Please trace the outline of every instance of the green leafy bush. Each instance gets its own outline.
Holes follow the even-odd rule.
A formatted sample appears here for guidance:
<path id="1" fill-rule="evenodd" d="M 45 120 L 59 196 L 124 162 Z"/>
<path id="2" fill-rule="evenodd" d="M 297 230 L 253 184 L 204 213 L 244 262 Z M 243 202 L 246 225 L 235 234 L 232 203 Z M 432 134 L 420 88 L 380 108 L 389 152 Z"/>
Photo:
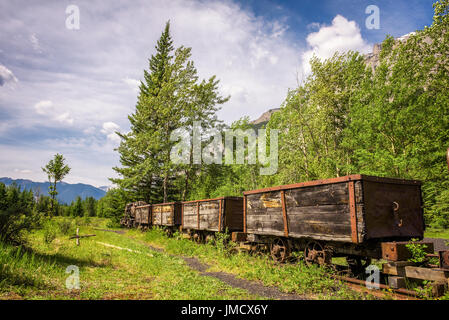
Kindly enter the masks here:
<path id="1" fill-rule="evenodd" d="M 412 239 L 406 246 L 409 251 L 411 252 L 412 258 L 409 259 L 409 261 L 419 264 L 424 264 L 427 260 L 427 256 L 426 258 L 427 253 L 425 250 L 427 247 L 427 245 L 419 243 L 417 243 L 418 239 Z"/>
<path id="2" fill-rule="evenodd" d="M 65 218 L 61 219 L 57 222 L 60 233 L 66 235 L 70 234 L 73 229 L 73 227 L 72 220 L 68 218 Z"/>
<path id="3" fill-rule="evenodd" d="M 44 241 L 46 244 L 50 244 L 56 237 L 56 231 L 52 228 L 46 228 L 48 229 L 44 229 Z"/>

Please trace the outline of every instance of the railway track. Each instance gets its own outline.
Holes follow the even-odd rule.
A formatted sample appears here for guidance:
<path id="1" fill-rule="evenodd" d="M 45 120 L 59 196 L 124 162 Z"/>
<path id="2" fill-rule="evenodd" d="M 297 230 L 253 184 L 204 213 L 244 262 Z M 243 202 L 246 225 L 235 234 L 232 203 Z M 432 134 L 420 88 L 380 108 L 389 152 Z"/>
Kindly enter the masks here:
<path id="1" fill-rule="evenodd" d="M 376 297 L 381 298 L 391 297 L 400 300 L 422 300 L 417 292 L 405 289 L 394 289 L 388 286 L 383 284 L 379 284 L 379 289 L 371 289 L 366 286 L 366 282 L 360 279 L 342 276 L 332 276 L 336 279 L 345 282 L 346 285 L 352 289 L 358 292 L 370 294 Z"/>
<path id="2" fill-rule="evenodd" d="M 417 291 L 400 288 L 397 289 L 379 282 L 378 288 L 368 288 L 366 281 L 353 276 L 350 276 L 351 272 L 348 266 L 345 266 L 337 264 L 331 264 L 326 267 L 338 274 L 329 275 L 332 278 L 344 282 L 349 287 L 355 291 L 362 293 L 370 294 L 375 297 L 384 299 L 387 298 L 393 298 L 397 300 L 422 300 L 422 298 Z M 266 248 L 256 251 L 241 250 L 245 252 L 251 252 L 253 254 L 270 256 L 270 250 Z M 279 264 L 292 265 L 296 264 L 299 258 L 291 258 L 286 260 L 283 262 L 275 262 Z M 386 279 L 387 275 L 380 272 L 380 279 Z"/>

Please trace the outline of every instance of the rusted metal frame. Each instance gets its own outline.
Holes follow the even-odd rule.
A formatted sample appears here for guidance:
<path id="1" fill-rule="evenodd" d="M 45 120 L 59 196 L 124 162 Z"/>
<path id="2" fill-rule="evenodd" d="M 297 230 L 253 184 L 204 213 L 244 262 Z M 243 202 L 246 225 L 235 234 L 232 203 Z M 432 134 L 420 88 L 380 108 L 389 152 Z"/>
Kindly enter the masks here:
<path id="1" fill-rule="evenodd" d="M 195 203 L 199 202 L 214 201 L 226 198 L 224 197 L 220 197 L 216 198 L 206 199 L 194 200 L 186 201 L 182 201 L 183 204 Z"/>
<path id="2" fill-rule="evenodd" d="M 361 180 L 365 180 L 366 181 L 383 183 L 390 184 L 394 184 L 413 185 L 422 185 L 422 182 L 418 180 L 411 180 L 405 179 L 391 178 L 379 177 L 373 176 L 361 175 Z"/>
<path id="3" fill-rule="evenodd" d="M 445 269 L 449 269 L 449 250 L 444 250 L 446 251 L 440 251 L 438 252 L 439 264 L 439 268 Z M 448 283 L 449 285 L 449 282 Z"/>
<path id="4" fill-rule="evenodd" d="M 156 204 L 151 204 L 154 206 L 170 205 L 174 204 L 179 202 L 180 201 L 175 201 L 173 202 L 162 203 Z"/>
<path id="5" fill-rule="evenodd" d="M 420 199 L 421 217 L 423 229 L 421 230 L 426 231 L 426 225 L 424 215 L 424 204 L 423 200 L 422 191 L 420 187 L 419 194 Z M 424 233 L 422 237 L 419 237 L 422 239 L 424 237 Z"/>
<path id="6" fill-rule="evenodd" d="M 379 287 L 379 289 L 389 290 L 414 297 L 418 297 L 419 293 L 417 292 L 401 288 L 395 289 L 387 285 L 381 284 L 377 284 L 375 285 Z M 346 277 L 344 276 L 332 275 L 333 278 L 347 282 L 348 282 L 361 285 L 364 287 L 366 286 L 366 280 L 361 280 L 354 278 Z"/>
<path id="7" fill-rule="evenodd" d="M 248 195 L 276 191 L 285 190 L 298 188 L 315 186 L 338 183 L 352 181 L 356 181 L 363 180 L 377 182 L 396 184 L 417 185 L 421 185 L 421 182 L 416 180 L 408 180 L 402 179 L 386 178 L 369 176 L 357 174 L 347 176 L 320 180 L 310 181 L 294 184 L 272 187 L 254 190 L 244 191 L 243 194 Z"/>
<path id="8" fill-rule="evenodd" d="M 246 233 L 247 227 L 247 221 L 246 217 L 247 213 L 247 197 L 245 194 L 243 198 L 244 199 L 243 208 L 243 232 Z"/>
<path id="9" fill-rule="evenodd" d="M 224 200 L 229 199 L 238 200 L 242 198 L 240 197 L 217 197 L 219 198 L 204 199 L 196 200 L 186 201 L 182 201 L 183 204 L 193 203 L 200 202 L 215 201 L 220 200 Z"/>
<path id="10" fill-rule="evenodd" d="M 184 206 L 185 205 L 181 204 L 181 225 L 180 227 L 181 229 L 180 228 L 181 232 L 183 228 L 184 216 Z"/>
<path id="11" fill-rule="evenodd" d="M 247 195 L 268 192 L 277 191 L 305 187 L 322 185 L 335 183 L 346 182 L 350 180 L 361 180 L 361 175 L 353 175 L 349 176 L 328 179 L 320 180 L 310 181 L 294 184 L 278 186 L 254 190 L 246 191 L 243 192 L 244 195 Z"/>
<path id="12" fill-rule="evenodd" d="M 357 220 L 356 206 L 355 191 L 355 186 L 353 181 L 348 182 L 349 200 L 350 217 L 351 227 L 351 238 L 353 243 L 358 243 L 358 239 Z"/>
<path id="13" fill-rule="evenodd" d="M 218 232 L 221 232 L 222 223 L 221 219 L 222 221 L 222 203 L 223 199 L 222 201 L 221 199 L 217 201 L 219 201 L 219 215 L 218 228 Z"/>
<path id="14" fill-rule="evenodd" d="M 200 213 L 199 215 L 200 207 L 200 203 L 201 202 L 197 201 L 197 229 L 200 230 Z"/>
<path id="15" fill-rule="evenodd" d="M 284 228 L 284 233 L 285 237 L 288 237 L 289 233 L 287 217 L 286 206 L 285 195 L 285 191 L 283 190 L 281 190 L 281 195 L 282 209 Z"/>
<path id="16" fill-rule="evenodd" d="M 136 206 L 136 209 L 142 208 L 151 207 L 151 204 L 146 204 L 148 205 Z"/>

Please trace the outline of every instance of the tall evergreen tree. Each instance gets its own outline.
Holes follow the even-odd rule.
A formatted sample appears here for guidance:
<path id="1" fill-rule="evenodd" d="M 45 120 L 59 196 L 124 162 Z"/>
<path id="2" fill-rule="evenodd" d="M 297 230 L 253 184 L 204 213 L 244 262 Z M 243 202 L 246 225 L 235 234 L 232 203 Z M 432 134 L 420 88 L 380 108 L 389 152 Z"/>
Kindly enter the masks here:
<path id="1" fill-rule="evenodd" d="M 77 196 L 75 201 L 71 203 L 71 215 L 75 217 L 79 217 L 83 216 L 83 211 L 82 200 L 80 196 Z"/>
<path id="2" fill-rule="evenodd" d="M 122 140 L 118 150 L 122 167 L 114 167 L 122 178 L 110 180 L 132 195 L 135 200 L 143 200 L 148 202 L 159 201 L 166 201 L 179 197 L 182 192 L 176 180 L 188 178 L 193 165 L 182 166 L 173 164 L 170 159 L 170 151 L 176 142 L 170 140 L 170 134 L 176 129 L 183 127 L 187 128 L 191 127 L 194 121 L 202 121 L 205 129 L 215 126 L 218 122 L 215 114 L 218 109 L 215 105 L 224 103 L 229 98 L 223 98 L 219 96 L 217 88 L 218 82 L 213 76 L 207 81 L 198 82 L 197 72 L 191 59 L 191 48 L 181 47 L 175 50 L 170 33 L 170 23 L 167 22 L 164 30 L 156 46 L 156 54 L 149 59 L 149 69 L 144 71 L 144 80 L 141 85 L 135 112 L 128 117 L 131 125 L 131 131 L 127 134 L 119 134 Z"/>

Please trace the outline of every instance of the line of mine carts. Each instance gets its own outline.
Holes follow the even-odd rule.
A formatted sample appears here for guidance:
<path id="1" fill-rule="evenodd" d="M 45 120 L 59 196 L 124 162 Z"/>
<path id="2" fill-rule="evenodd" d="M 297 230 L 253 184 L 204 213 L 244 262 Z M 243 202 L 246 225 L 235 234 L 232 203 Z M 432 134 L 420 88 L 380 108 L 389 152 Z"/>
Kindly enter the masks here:
<path id="1" fill-rule="evenodd" d="M 141 201 L 128 204 L 121 222 L 122 226 L 146 229 L 155 226 L 163 228 L 169 235 L 179 231 L 185 237 L 201 242 L 214 238 L 217 232 L 225 232 L 231 235 L 231 239 L 239 244 L 239 249 L 251 251 L 268 251 L 275 261 L 284 262 L 290 258 L 293 251 L 302 252 L 306 264 L 330 264 L 333 257 L 346 257 L 347 262 L 353 273 L 361 273 L 371 263 L 371 259 L 383 259 L 387 261 L 383 268 L 394 285 L 401 286 L 401 278 L 413 276 L 430 278 L 440 283 L 444 280 L 447 287 L 449 275 L 449 251 L 434 252 L 433 243 L 421 243 L 430 257 L 438 258 L 439 264 L 427 269 L 436 272 L 430 276 L 415 265 L 409 261 L 411 253 L 406 246 L 412 239 L 422 240 L 425 229 L 421 185 L 420 181 L 377 177 L 362 175 L 353 175 L 337 178 L 305 182 L 242 192 L 242 197 L 223 197 L 190 201 L 150 204 Z"/>

